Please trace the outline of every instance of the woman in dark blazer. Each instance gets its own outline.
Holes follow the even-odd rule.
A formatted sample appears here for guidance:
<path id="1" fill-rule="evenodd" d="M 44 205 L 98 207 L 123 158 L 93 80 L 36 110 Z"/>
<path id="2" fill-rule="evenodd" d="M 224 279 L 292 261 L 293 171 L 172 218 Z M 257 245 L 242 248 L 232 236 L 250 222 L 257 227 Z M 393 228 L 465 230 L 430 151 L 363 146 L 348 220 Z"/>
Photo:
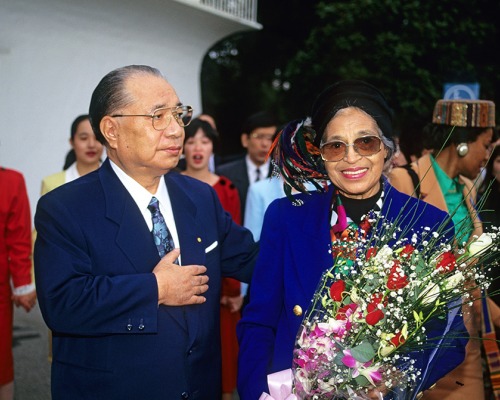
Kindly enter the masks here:
<path id="1" fill-rule="evenodd" d="M 443 237 L 450 240 L 453 234 L 453 225 L 448 215 L 434 207 L 396 191 L 382 176 L 385 167 L 389 164 L 393 151 L 391 111 L 383 96 L 375 87 L 360 81 L 343 81 L 329 87 L 318 96 L 313 107 L 311 123 L 295 122 L 289 124 L 278 139 L 279 144 L 274 151 L 274 158 L 287 182 L 299 188 L 305 180 L 317 183 L 318 190 L 295 196 L 293 202 L 284 197 L 272 203 L 266 212 L 260 244 L 261 250 L 252 281 L 251 300 L 238 327 L 240 346 L 238 389 L 241 400 L 256 400 L 264 392 L 268 392 L 267 374 L 291 368 L 295 339 L 304 314 L 310 303 L 322 273 L 333 265 L 332 250 L 332 237 L 345 232 L 346 224 L 359 226 L 368 214 L 373 211 L 381 213 L 387 223 L 397 219 L 401 227 L 407 228 L 400 238 L 409 237 L 424 227 L 448 226 Z M 445 346 L 433 357 L 446 357 L 446 366 L 428 362 L 429 352 L 419 351 L 415 358 L 425 377 L 418 382 L 418 391 L 424 390 L 463 360 L 465 340 L 456 340 L 449 343 L 454 349 Z M 337 208 L 339 196 L 346 210 L 347 219 L 343 219 Z M 464 331 L 462 318 L 458 315 L 453 322 L 459 330 Z M 380 226 L 373 226 L 371 232 L 379 230 Z M 444 325 L 439 328 L 443 332 Z"/>

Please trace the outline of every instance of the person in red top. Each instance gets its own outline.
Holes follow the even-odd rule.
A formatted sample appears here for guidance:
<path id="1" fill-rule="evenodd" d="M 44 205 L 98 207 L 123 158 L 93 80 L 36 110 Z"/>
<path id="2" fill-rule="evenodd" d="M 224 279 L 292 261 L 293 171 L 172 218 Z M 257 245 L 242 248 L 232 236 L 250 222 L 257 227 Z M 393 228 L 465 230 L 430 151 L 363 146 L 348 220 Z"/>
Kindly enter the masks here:
<path id="1" fill-rule="evenodd" d="M 241 224 L 241 216 L 240 199 L 237 189 L 228 178 L 214 174 L 209 169 L 209 161 L 218 138 L 218 134 L 207 121 L 197 118 L 192 120 L 189 126 L 185 127 L 184 154 L 187 168 L 181 173 L 202 181 L 210 185 L 215 189 L 224 210 L 228 212 L 236 223 Z M 220 317 L 222 356 L 222 400 L 232 400 L 232 394 L 236 388 L 237 370 L 238 344 L 236 334 L 236 325 L 240 318 L 240 311 L 243 301 L 240 282 L 231 278 L 222 278 Z"/>
<path id="2" fill-rule="evenodd" d="M 36 303 L 36 293 L 32 278 L 31 268 L 32 264 L 31 259 L 31 218 L 29 202 L 24 179 L 21 173 L 0 167 L 0 400 L 13 400 L 14 378 L 12 344 L 13 314 L 13 305 L 22 306 L 28 313 Z"/>

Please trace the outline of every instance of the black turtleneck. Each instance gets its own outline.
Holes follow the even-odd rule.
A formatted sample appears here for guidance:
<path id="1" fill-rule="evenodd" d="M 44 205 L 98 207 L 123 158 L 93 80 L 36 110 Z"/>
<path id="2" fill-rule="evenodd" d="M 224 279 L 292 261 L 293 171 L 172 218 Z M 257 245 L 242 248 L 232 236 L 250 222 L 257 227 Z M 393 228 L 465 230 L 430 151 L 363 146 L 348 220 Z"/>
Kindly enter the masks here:
<path id="1" fill-rule="evenodd" d="M 383 189 L 383 183 L 381 182 L 379 191 L 373 196 L 365 199 L 356 199 L 350 198 L 340 194 L 341 201 L 345 208 L 347 216 L 351 218 L 352 221 L 358 225 L 361 221 L 361 217 L 367 214 L 371 210 L 373 209 L 377 201 L 380 197 Z"/>

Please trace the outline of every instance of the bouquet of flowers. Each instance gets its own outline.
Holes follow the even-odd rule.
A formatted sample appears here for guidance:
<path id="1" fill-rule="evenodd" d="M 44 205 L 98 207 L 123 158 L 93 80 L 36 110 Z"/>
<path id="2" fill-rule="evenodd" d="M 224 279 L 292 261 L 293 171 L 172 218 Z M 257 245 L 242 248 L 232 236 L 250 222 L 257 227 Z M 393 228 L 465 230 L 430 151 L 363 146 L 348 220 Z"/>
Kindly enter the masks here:
<path id="1" fill-rule="evenodd" d="M 457 248 L 452 244 L 443 242 L 442 233 L 425 229 L 407 239 L 396 240 L 395 227 L 386 227 L 385 234 L 371 239 L 341 242 L 332 250 L 336 253 L 334 265 L 324 273 L 297 335 L 293 364 L 294 392 L 299 399 L 369 399 L 378 393 L 379 398 L 391 392 L 398 398 L 411 398 L 423 374 L 415 361 L 419 353 L 446 345 L 444 339 L 465 333 L 449 331 L 433 338 L 428 326 L 438 318 L 445 325 L 450 313 L 460 313 L 463 301 L 473 303 L 472 291 L 487 288 L 488 282 L 481 266 L 486 261 L 497 264 L 500 236 L 497 231 L 477 237 L 468 245 Z"/>

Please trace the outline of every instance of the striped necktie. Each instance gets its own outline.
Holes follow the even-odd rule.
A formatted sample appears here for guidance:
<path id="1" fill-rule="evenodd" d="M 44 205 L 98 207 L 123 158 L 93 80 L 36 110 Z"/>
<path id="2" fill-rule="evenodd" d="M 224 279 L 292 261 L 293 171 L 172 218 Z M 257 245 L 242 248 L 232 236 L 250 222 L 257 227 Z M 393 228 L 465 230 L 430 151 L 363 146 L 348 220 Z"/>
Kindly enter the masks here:
<path id="1" fill-rule="evenodd" d="M 157 198 L 153 196 L 148 206 L 148 208 L 152 215 L 153 228 L 152 232 L 155 244 L 158 250 L 160 257 L 162 257 L 166 254 L 171 251 L 175 248 L 173 239 L 171 234 L 167 226 L 164 218 L 160 211 L 159 207 L 159 203 Z"/>

